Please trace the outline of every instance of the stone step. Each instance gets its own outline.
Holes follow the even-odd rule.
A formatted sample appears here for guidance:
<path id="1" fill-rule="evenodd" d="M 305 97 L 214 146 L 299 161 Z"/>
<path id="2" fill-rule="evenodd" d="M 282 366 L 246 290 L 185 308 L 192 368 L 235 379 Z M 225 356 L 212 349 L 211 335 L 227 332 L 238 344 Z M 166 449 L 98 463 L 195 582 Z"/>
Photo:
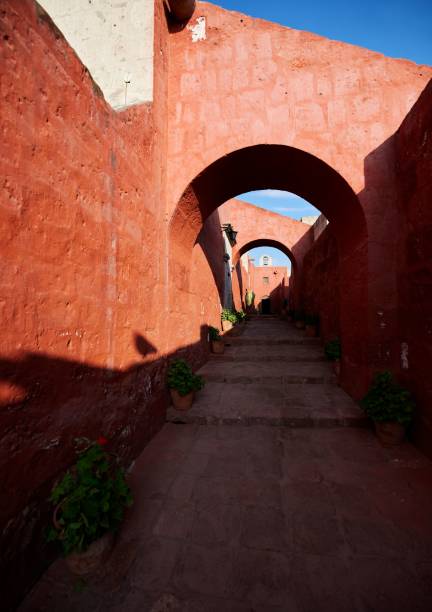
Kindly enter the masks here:
<path id="1" fill-rule="evenodd" d="M 336 378 L 328 363 L 318 362 L 278 362 L 262 361 L 258 362 L 246 361 L 219 361 L 215 359 L 208 362 L 197 372 L 209 382 L 221 382 L 237 384 L 242 383 L 270 383 L 277 385 L 282 383 L 293 384 L 305 384 L 336 383 Z"/>
<path id="2" fill-rule="evenodd" d="M 327 362 L 321 346 L 309 345 L 272 345 L 274 346 L 260 345 L 251 346 L 245 345 L 231 344 L 226 346 L 224 354 L 210 354 L 210 360 L 222 361 L 257 362 L 274 362 L 278 361 L 283 362 Z"/>
<path id="3" fill-rule="evenodd" d="M 311 385 L 291 384 L 282 384 L 276 387 L 272 384 L 263 384 L 259 383 L 231 385 L 210 381 L 198 395 L 190 411 L 180 412 L 171 407 L 167 414 L 167 421 L 175 423 L 192 423 L 204 425 L 221 425 L 226 424 L 283 426 L 292 428 L 311 427 L 327 428 L 334 427 L 369 427 L 369 421 L 361 410 L 343 390 L 336 386 L 323 384 Z"/>
<path id="4" fill-rule="evenodd" d="M 270 338 L 264 335 L 255 337 L 244 335 L 240 336 L 223 337 L 227 345 L 239 345 L 248 346 L 257 345 L 261 346 L 265 345 L 269 346 L 284 345 L 303 345 L 320 346 L 321 342 L 319 338 L 310 338 L 306 337 L 300 338 L 285 336 L 277 338 Z"/>
<path id="5" fill-rule="evenodd" d="M 216 415 L 203 415 L 186 412 L 177 411 L 171 408 L 167 412 L 166 422 L 177 424 L 190 424 L 210 426 L 213 425 L 239 425 L 243 426 L 264 425 L 275 427 L 300 428 L 322 428 L 354 427 L 371 428 L 370 423 L 366 417 L 359 419 L 355 417 L 328 417 L 324 418 L 318 417 L 314 418 L 310 417 L 283 417 L 261 416 L 249 416 L 243 415 L 239 417 L 224 417 Z"/>
<path id="6" fill-rule="evenodd" d="M 295 355 L 273 354 L 275 355 L 269 354 L 265 356 L 265 360 L 269 362 L 284 362 L 288 363 L 297 362 L 326 362 L 327 360 L 323 355 L 318 356 L 296 357 Z M 253 354 L 249 355 L 243 355 L 239 356 L 226 351 L 223 355 L 215 354 L 210 354 L 209 360 L 214 361 L 258 362 L 262 362 L 263 358 L 262 356 Z"/>

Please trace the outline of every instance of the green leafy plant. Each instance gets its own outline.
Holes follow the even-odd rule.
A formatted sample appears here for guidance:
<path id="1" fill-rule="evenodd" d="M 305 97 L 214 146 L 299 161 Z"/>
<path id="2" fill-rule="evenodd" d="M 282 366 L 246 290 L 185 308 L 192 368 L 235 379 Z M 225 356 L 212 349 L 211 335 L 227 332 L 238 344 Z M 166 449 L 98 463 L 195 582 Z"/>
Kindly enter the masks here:
<path id="1" fill-rule="evenodd" d="M 75 552 L 84 552 L 91 543 L 97 540 L 106 533 L 116 531 L 123 520 L 125 508 L 132 504 L 132 495 L 126 482 L 124 472 L 115 456 L 107 452 L 103 447 L 107 442 L 105 438 L 99 438 L 98 442 L 91 443 L 85 450 L 80 453 L 76 463 L 53 488 L 49 499 L 54 506 L 54 525 L 48 529 L 47 541 L 59 541 L 65 555 Z"/>
<path id="2" fill-rule="evenodd" d="M 222 321 L 226 320 L 234 324 L 237 322 L 237 317 L 235 311 L 226 308 L 222 310 L 222 314 L 221 315 Z"/>
<path id="3" fill-rule="evenodd" d="M 326 356 L 329 360 L 334 361 L 341 359 L 341 345 L 340 341 L 337 337 L 336 339 L 329 341 L 325 344 L 324 351 Z"/>
<path id="4" fill-rule="evenodd" d="M 209 326 L 208 328 L 210 341 L 219 341 L 221 340 L 220 333 L 218 329 L 212 326 Z"/>
<path id="5" fill-rule="evenodd" d="M 168 388 L 177 390 L 180 396 L 185 396 L 191 392 L 200 390 L 204 385 L 204 381 L 202 377 L 193 373 L 191 366 L 186 361 L 181 359 L 177 359 L 170 363 L 168 370 Z"/>
<path id="6" fill-rule="evenodd" d="M 238 323 L 242 323 L 245 319 L 246 317 L 246 313 L 242 310 L 238 311 L 235 311 L 236 318 L 236 322 Z"/>
<path id="7" fill-rule="evenodd" d="M 396 421 L 402 425 L 406 426 L 412 421 L 415 405 L 414 401 L 410 392 L 401 386 L 395 381 L 391 372 L 387 371 L 375 374 L 371 387 L 360 403 L 367 415 L 376 422 L 389 422 Z"/>

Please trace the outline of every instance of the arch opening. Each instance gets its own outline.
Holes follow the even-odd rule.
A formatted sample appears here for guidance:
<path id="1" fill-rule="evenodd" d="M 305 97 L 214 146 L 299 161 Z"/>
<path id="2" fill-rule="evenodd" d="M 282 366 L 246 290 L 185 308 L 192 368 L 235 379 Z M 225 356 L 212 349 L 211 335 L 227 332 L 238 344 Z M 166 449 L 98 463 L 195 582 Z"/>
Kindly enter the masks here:
<path id="1" fill-rule="evenodd" d="M 249 314 L 274 314 L 285 315 L 293 305 L 293 272 L 295 265 L 295 259 L 291 251 L 283 244 L 274 240 L 258 239 L 242 245 L 237 251 L 233 261 L 236 273 L 233 279 L 233 289 L 235 305 L 239 305 Z M 249 293 L 249 302 L 252 298 L 252 304 L 247 301 L 247 293 Z M 259 257 L 257 259 L 257 248 Z"/>
<path id="2" fill-rule="evenodd" d="M 169 281 L 184 297 L 190 294 L 191 253 L 206 220 L 222 205 L 236 196 L 247 192 L 268 189 L 277 189 L 295 194 L 308 201 L 326 216 L 329 222 L 327 230 L 334 237 L 337 244 L 340 287 L 339 295 L 331 296 L 338 304 L 338 316 L 340 320 L 340 333 L 343 347 L 342 384 L 352 395 L 359 396 L 365 388 L 369 369 L 366 362 L 367 346 L 367 228 L 364 213 L 357 196 L 344 178 L 326 163 L 311 154 L 289 146 L 268 144 L 253 146 L 234 151 L 215 161 L 192 180 L 185 190 L 172 216 L 169 228 Z M 308 230 L 301 235 L 295 234 L 280 238 L 279 242 L 290 251 L 296 282 L 296 305 L 301 307 L 302 295 L 302 271 L 304 258 L 313 246 L 313 237 Z M 256 227 L 255 240 L 272 239 Z"/>

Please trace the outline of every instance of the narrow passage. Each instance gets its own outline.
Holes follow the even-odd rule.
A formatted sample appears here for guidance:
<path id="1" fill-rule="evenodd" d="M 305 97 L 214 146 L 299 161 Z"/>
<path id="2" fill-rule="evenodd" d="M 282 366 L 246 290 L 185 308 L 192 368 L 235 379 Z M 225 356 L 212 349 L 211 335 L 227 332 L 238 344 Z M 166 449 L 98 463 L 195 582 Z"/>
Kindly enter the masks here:
<path id="1" fill-rule="evenodd" d="M 201 370 L 208 382 L 190 413 L 185 415 L 168 411 L 168 422 L 138 458 L 130 476 L 136 501 L 119 535 L 115 549 L 103 570 L 83 584 L 70 577 L 61 559 L 52 565 L 24 602 L 20 611 L 100 611 L 277 612 L 365 611 L 384 612 L 391 610 L 429 612 L 432 608 L 432 493 L 429 486 L 432 475 L 432 463 L 407 442 L 395 450 L 383 449 L 366 425 L 362 412 L 338 386 L 318 340 L 311 339 L 281 320 L 260 318 L 249 322 L 241 335 L 232 337 L 223 357 L 213 357 Z"/>

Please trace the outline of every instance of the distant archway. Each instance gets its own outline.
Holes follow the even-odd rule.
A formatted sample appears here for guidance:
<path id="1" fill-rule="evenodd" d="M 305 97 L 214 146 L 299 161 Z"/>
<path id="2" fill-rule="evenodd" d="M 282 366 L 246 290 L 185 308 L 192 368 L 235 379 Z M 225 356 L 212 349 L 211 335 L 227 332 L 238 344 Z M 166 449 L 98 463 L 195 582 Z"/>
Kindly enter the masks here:
<path id="1" fill-rule="evenodd" d="M 278 241 L 263 238 L 265 239 L 259 239 L 245 243 L 242 243 L 238 249 L 236 249 L 233 259 L 233 265 L 236 271 L 237 281 L 238 287 L 233 288 L 235 296 L 238 288 L 242 303 L 247 288 L 243 286 L 242 277 L 242 273 L 240 268 L 242 256 L 249 252 L 250 250 L 261 247 L 271 247 L 277 249 L 287 256 L 291 264 L 291 272 L 289 280 L 290 290 L 290 300 L 293 309 L 298 301 L 299 297 L 296 293 L 295 278 L 297 266 L 297 262 L 295 257 L 291 250 L 284 244 Z M 270 300 L 270 296 L 266 297 Z"/>

